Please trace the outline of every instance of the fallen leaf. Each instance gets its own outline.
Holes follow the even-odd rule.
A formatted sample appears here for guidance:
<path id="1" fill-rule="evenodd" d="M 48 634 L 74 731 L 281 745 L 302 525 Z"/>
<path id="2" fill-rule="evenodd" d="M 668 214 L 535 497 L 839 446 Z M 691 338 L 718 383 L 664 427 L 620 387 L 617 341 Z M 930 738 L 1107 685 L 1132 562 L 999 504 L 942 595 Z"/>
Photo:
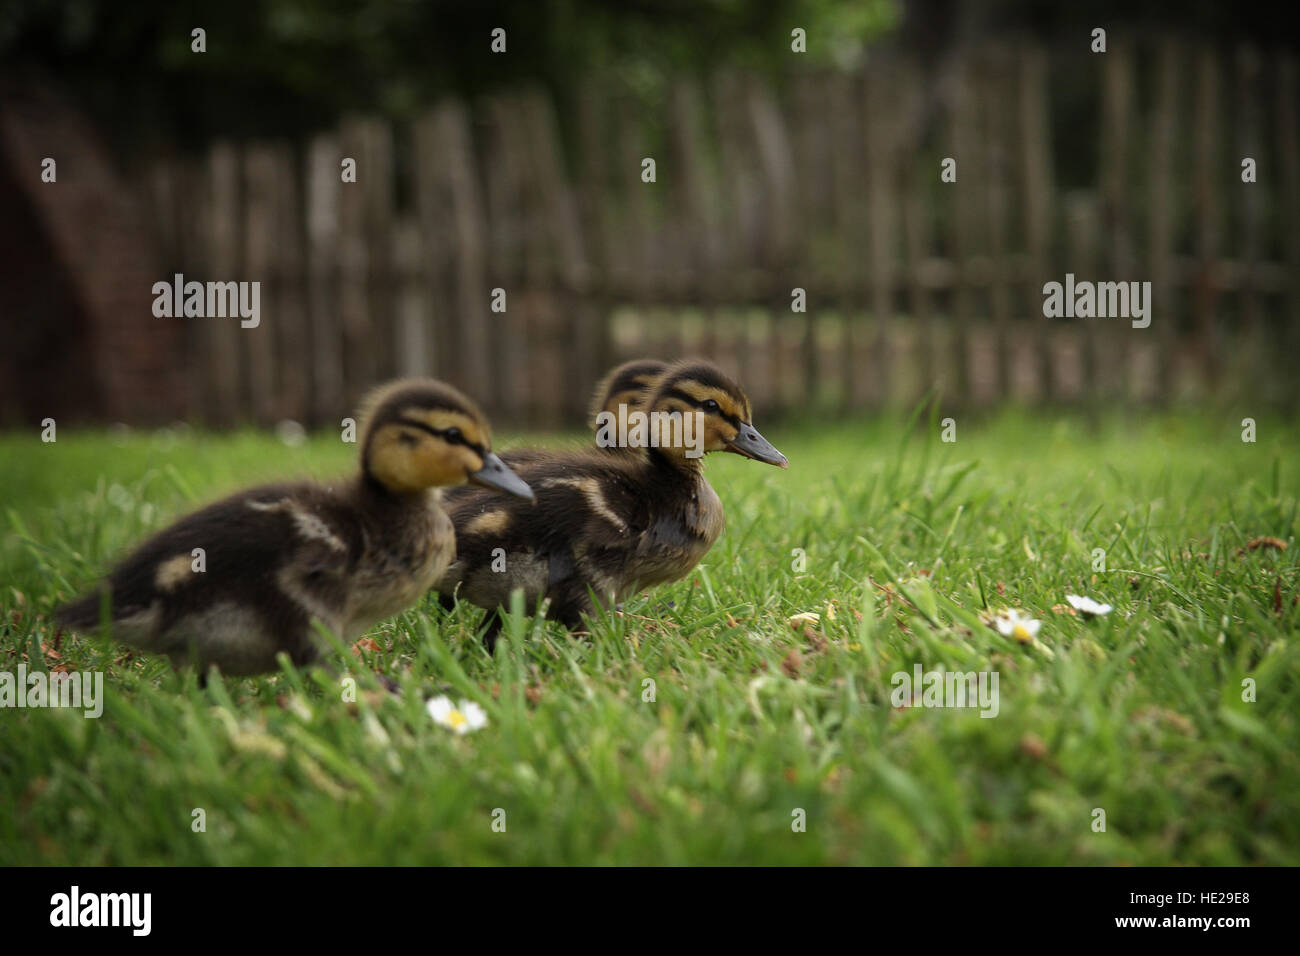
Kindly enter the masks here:
<path id="1" fill-rule="evenodd" d="M 1026 733 L 1020 740 L 1019 745 L 1022 753 L 1036 760 L 1042 760 L 1047 756 L 1048 752 L 1047 746 L 1041 738 L 1032 733 Z"/>
<path id="2" fill-rule="evenodd" d="M 800 671 L 802 664 L 802 660 L 801 656 L 796 648 L 792 648 L 782 662 L 782 668 L 789 677 L 797 679 L 800 675 Z"/>
<path id="3" fill-rule="evenodd" d="M 1273 537 L 1258 537 L 1248 542 L 1245 546 L 1237 549 L 1237 555 L 1239 556 L 1247 551 L 1253 551 L 1263 548 L 1272 549 L 1283 551 L 1287 550 L 1287 543 L 1279 538 Z"/>
<path id="4" fill-rule="evenodd" d="M 659 813 L 658 808 L 646 797 L 634 787 L 630 787 L 628 793 L 631 800 L 642 812 L 651 817 L 657 817 Z"/>
<path id="5" fill-rule="evenodd" d="M 1135 711 L 1134 716 L 1139 719 L 1148 719 L 1152 721 L 1166 724 L 1184 735 L 1193 735 L 1196 727 L 1190 718 L 1172 709 L 1155 706 L 1145 706 Z"/>

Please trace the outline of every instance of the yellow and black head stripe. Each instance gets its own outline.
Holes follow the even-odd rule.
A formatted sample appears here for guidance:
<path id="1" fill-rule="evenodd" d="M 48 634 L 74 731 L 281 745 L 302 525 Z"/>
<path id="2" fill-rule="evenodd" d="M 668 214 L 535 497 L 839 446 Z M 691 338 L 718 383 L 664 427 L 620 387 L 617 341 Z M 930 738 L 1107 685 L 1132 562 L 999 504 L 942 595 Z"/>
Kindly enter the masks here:
<path id="1" fill-rule="evenodd" d="M 619 368 L 608 383 L 606 388 L 607 394 L 611 395 L 626 391 L 641 391 L 651 386 L 664 367 L 664 363 L 650 360 L 646 360 L 627 364 Z"/>
<path id="2" fill-rule="evenodd" d="M 700 399 L 673 385 L 669 385 L 667 389 L 662 393 L 663 397 L 676 399 L 704 413 L 717 415 L 726 421 L 734 428 L 739 429 L 742 422 L 739 416 L 727 411 L 713 398 Z M 711 403 L 713 407 L 706 407 Z"/>
<path id="3" fill-rule="evenodd" d="M 444 429 L 438 429 L 424 422 L 410 419 L 406 417 L 398 416 L 391 420 L 394 424 L 411 427 L 441 439 L 450 444 L 461 444 L 472 450 L 480 457 L 484 457 L 488 450 L 484 445 L 471 440 L 457 427 L 451 427 Z"/>
<path id="4" fill-rule="evenodd" d="M 589 411 L 591 420 L 597 421 L 602 412 L 617 414 L 619 406 L 624 405 L 633 408 L 642 406 L 652 392 L 666 366 L 663 361 L 648 359 L 628 361 L 610 371 L 596 386 Z"/>
<path id="5" fill-rule="evenodd" d="M 388 383 L 373 390 L 362 402 L 359 418 L 362 423 L 363 447 L 367 444 L 369 436 L 379 427 L 397 422 L 410 424 L 417 418 L 437 429 L 448 427 L 447 422 L 453 422 L 461 427 L 472 442 L 481 440 L 483 445 L 490 445 L 490 432 L 485 419 L 475 403 L 453 387 L 432 379 L 406 379 Z"/>

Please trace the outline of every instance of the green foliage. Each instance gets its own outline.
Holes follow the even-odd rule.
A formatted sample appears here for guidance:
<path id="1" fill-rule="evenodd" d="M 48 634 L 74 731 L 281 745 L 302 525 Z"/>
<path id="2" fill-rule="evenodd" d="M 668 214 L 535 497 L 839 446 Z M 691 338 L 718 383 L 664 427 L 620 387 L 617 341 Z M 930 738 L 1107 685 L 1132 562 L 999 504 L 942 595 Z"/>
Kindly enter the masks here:
<path id="1" fill-rule="evenodd" d="M 106 122 L 125 145 L 138 148 L 141 137 L 195 148 L 218 136 L 291 136 L 330 125 L 345 112 L 381 113 L 402 120 L 446 94 L 472 95 L 525 83 L 543 86 L 567 99 L 589 84 L 615 82 L 637 91 L 668 76 L 742 65 L 765 69 L 790 59 L 790 30 L 796 26 L 821 30 L 808 52 L 815 61 L 857 49 L 897 21 L 895 0 L 872 0 L 841 12 L 825 0 L 654 0 L 562 0 L 550 3 L 515 0 L 257 0 L 245 3 L 203 3 L 150 0 L 108 5 L 88 0 L 12 0 L 0 14 L 0 58 L 36 63 Z M 491 31 L 499 27 L 507 31 L 507 55 L 490 52 Z M 206 53 L 191 51 L 191 30 L 206 30 Z"/>
<path id="2" fill-rule="evenodd" d="M 0 712 L 0 863 L 150 864 L 381 863 L 620 863 L 1295 864 L 1300 862 L 1300 685 L 1297 681 L 1297 441 L 1294 427 L 1262 421 L 1259 444 L 1243 444 L 1233 416 L 1212 414 L 1101 426 L 1005 416 L 986 426 L 960 420 L 956 444 L 941 444 L 934 421 L 907 433 L 889 424 L 856 424 L 771 435 L 792 461 L 788 473 L 714 454 L 706 468 L 727 509 L 728 532 L 687 580 L 640 596 L 581 640 L 523 615 L 512 617 L 493 660 L 475 640 L 476 609 L 444 613 L 432 599 L 371 632 L 378 649 L 343 661 L 361 685 L 356 705 L 341 702 L 338 679 L 319 672 L 213 683 L 205 692 L 158 660 L 129 657 L 111 640 L 62 637 L 56 663 L 104 671 L 107 703 L 98 721 L 55 709 Z M 0 488 L 11 530 L 2 545 L 0 671 L 55 637 L 43 614 L 91 580 L 120 549 L 184 509 L 251 480 L 346 470 L 354 450 L 325 435 L 293 450 L 258 434 L 109 437 L 62 433 L 54 446 L 17 436 L 0 440 Z M 1000 713 L 987 720 L 976 711 L 892 706 L 892 674 L 921 666 L 1000 673 Z M 436 692 L 480 703 L 490 725 L 461 738 L 432 723 L 421 699 Z M 1044 621 L 1037 645 L 1021 645 L 980 622 L 980 614 L 1006 604 Z M 1114 604 L 1112 614 L 1089 621 L 1063 611 L 1067 592 Z M 372 668 L 402 683 L 402 700 L 375 689 Z M 811 610 L 821 621 L 792 629 L 787 618 Z M 207 833 L 191 832 L 192 809 L 206 810 Z M 1093 809 L 1106 810 L 1107 832 L 1092 832 Z M 793 548 L 807 552 L 807 572 L 792 571 Z M 1257 681 L 1257 701 L 1242 701 L 1244 677 Z M 791 832 L 794 810 L 806 811 L 807 832 Z M 1106 549 L 1106 572 L 1093 571 L 1093 548 Z M 506 833 L 492 831 L 494 809 L 506 810 Z M 643 701 L 646 678 L 655 680 L 655 701 Z M 1288 547 L 1248 546 L 1264 535 Z"/>

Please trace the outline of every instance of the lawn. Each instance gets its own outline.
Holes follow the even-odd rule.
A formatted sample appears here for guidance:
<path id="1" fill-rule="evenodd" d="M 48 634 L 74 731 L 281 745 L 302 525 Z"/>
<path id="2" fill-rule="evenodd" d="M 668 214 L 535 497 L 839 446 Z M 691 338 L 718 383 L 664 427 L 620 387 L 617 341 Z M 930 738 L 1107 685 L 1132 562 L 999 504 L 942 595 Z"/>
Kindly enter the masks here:
<path id="1" fill-rule="evenodd" d="M 0 671 L 28 666 L 104 672 L 105 703 L 100 719 L 61 709 L 0 710 L 0 864 L 648 863 L 879 864 L 1300 864 L 1300 652 L 1296 529 L 1300 444 L 1295 425 L 1261 419 L 1256 444 L 1241 441 L 1241 415 L 1217 411 L 1103 421 L 1005 414 L 984 422 L 959 418 L 956 442 L 944 443 L 933 417 L 771 430 L 790 471 L 714 454 L 705 470 L 726 506 L 728 532 L 686 580 L 643 594 L 581 639 L 519 613 L 491 659 L 473 636 L 481 612 L 424 601 L 335 658 L 360 685 L 348 702 L 338 677 L 319 671 L 198 684 L 163 661 L 132 656 L 110 639 L 57 636 L 46 612 L 91 582 L 122 549 L 185 510 L 243 484 L 299 474 L 326 476 L 348 469 L 354 448 L 325 433 L 292 447 L 265 433 L 64 433 L 51 445 L 33 436 L 0 436 L 0 506 L 7 510 L 0 552 Z M 892 674 L 937 670 L 998 673 L 998 712 L 897 704 Z M 430 720 L 423 699 L 438 692 L 480 703 L 488 727 L 460 737 Z M 987 626 L 988 613 L 1006 606 L 1043 621 L 1036 641 L 1022 643 Z M 1067 607 L 1070 592 L 1114 605 L 1110 615 L 1088 619 Z M 372 670 L 400 681 L 401 699 L 379 690 Z"/>

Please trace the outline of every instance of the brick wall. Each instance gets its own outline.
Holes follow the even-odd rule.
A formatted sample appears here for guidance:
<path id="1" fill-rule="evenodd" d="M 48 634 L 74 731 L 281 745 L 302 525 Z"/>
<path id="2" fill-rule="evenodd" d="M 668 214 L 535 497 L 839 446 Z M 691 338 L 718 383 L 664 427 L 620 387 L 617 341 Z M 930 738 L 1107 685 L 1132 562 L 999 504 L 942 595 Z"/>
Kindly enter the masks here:
<path id="1" fill-rule="evenodd" d="M 59 421 L 159 423 L 186 417 L 188 406 L 177 325 L 153 317 L 151 285 L 165 277 L 139 199 L 118 171 L 93 127 L 42 78 L 13 74 L 0 76 L 0 333 L 5 347 L 0 386 L 0 421 L 34 426 L 47 414 Z M 47 156 L 57 160 L 57 182 L 41 182 L 41 162 Z"/>

